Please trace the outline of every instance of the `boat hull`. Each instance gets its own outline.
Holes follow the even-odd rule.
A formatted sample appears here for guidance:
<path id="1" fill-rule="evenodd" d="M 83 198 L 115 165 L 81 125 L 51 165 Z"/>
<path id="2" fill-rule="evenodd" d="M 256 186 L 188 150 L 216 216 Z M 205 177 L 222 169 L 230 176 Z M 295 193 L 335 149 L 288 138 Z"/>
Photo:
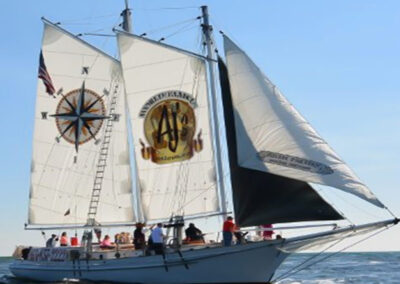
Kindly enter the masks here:
<path id="1" fill-rule="evenodd" d="M 74 261 L 56 262 L 50 261 L 38 262 L 22 260 L 15 260 L 10 266 L 10 270 L 16 277 L 40 281 L 61 281 L 65 279 L 78 279 L 96 281 L 131 283 L 241 283 L 246 282 L 255 283 L 266 282 L 271 279 L 275 271 L 288 254 L 279 250 L 280 242 L 270 242 L 266 241 L 257 243 L 228 247 L 220 247 L 196 249 L 182 252 L 183 258 L 177 253 L 167 253 L 165 261 L 161 255 L 142 257 L 132 257 L 106 260 Z"/>

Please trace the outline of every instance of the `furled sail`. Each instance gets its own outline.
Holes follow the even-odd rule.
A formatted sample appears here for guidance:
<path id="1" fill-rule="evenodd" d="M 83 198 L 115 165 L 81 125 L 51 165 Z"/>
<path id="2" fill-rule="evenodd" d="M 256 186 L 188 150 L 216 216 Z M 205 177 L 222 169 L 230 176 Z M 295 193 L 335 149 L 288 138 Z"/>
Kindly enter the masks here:
<path id="1" fill-rule="evenodd" d="M 32 225 L 86 224 L 88 216 L 89 204 L 96 174 L 104 177 L 102 184 L 96 219 L 100 224 L 131 222 L 135 221 L 132 205 L 131 174 L 128 147 L 124 88 L 120 65 L 118 61 L 70 34 L 57 26 L 45 21 L 39 72 L 35 116 L 29 216 L 28 223 Z M 99 152 L 108 152 L 107 159 L 102 163 L 105 167 L 98 164 Z M 110 118 L 111 109 L 115 112 Z"/>
<path id="2" fill-rule="evenodd" d="M 231 41 L 228 37 L 224 36 L 224 44 L 235 115 L 235 126 L 237 141 L 238 162 L 241 167 L 275 174 L 303 181 L 321 184 L 338 188 L 355 195 L 379 207 L 385 207 L 374 195 L 356 176 L 352 171 L 336 154 L 330 147 L 316 132 L 311 126 L 286 99 L 275 86 L 259 69 L 244 52 Z"/>
<path id="3" fill-rule="evenodd" d="M 335 209 L 326 202 L 314 191 L 312 187 L 305 182 L 285 177 L 280 176 L 266 172 L 242 167 L 238 164 L 237 141 L 235 122 L 242 123 L 234 118 L 235 111 L 232 101 L 227 70 L 225 65 L 220 57 L 218 62 L 222 95 L 228 150 L 232 189 L 233 202 L 236 222 L 241 226 L 251 226 L 263 224 L 268 224 L 290 222 L 324 220 L 338 220 L 343 218 Z"/>
<path id="4" fill-rule="evenodd" d="M 137 171 L 140 187 L 140 197 L 143 213 L 147 221 L 153 220 L 168 219 L 173 215 L 201 215 L 219 211 L 215 169 L 210 127 L 207 86 L 204 59 L 184 51 L 153 41 L 125 33 L 119 31 L 118 40 L 127 96 L 137 162 Z"/>

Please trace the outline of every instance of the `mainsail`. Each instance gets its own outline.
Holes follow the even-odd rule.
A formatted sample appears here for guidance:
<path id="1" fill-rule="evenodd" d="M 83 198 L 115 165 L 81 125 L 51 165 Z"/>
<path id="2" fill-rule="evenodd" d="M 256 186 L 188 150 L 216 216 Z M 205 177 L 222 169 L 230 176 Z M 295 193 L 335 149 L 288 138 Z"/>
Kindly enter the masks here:
<path id="1" fill-rule="evenodd" d="M 123 81 L 119 62 L 51 23 L 45 21 L 41 60 L 36 103 L 30 198 L 29 218 L 28 223 L 32 225 L 79 224 L 86 224 L 95 175 L 102 175 L 102 189 L 97 211 L 96 221 L 102 224 L 131 222 L 135 221 L 132 205 L 131 174 L 127 135 L 126 112 Z M 100 167 L 97 163 L 101 151 L 108 152 L 107 158 Z M 114 109 L 114 115 L 109 117 L 110 109 Z M 107 126 L 112 119 L 112 127 Z"/>
<path id="2" fill-rule="evenodd" d="M 379 207 L 385 207 L 374 195 L 356 176 L 353 172 L 337 155 L 330 147 L 316 132 L 311 126 L 284 97 L 276 87 L 259 69 L 244 52 L 231 41 L 228 37 L 224 36 L 224 44 L 233 104 L 235 110 L 234 115 L 237 144 L 238 163 L 241 167 L 270 173 L 303 181 L 325 185 L 338 188 L 355 195 Z"/>
<path id="3" fill-rule="evenodd" d="M 234 116 L 235 110 L 232 102 L 232 98 L 226 66 L 220 57 L 218 62 L 222 95 L 226 132 L 232 190 L 232 196 L 236 222 L 241 226 L 251 226 L 263 224 L 323 220 L 338 220 L 343 218 L 335 209 L 326 202 L 316 193 L 312 187 L 305 182 L 265 172 L 242 167 L 238 164 L 238 159 L 237 146 L 238 146 L 235 123 L 241 123 L 240 121 L 236 121 Z"/>
<path id="4" fill-rule="evenodd" d="M 147 221 L 168 219 L 173 215 L 182 215 L 186 216 L 201 215 L 219 211 L 214 158 L 211 138 L 205 61 L 200 57 L 167 45 L 122 32 L 118 32 L 118 41 L 124 77 L 136 156 L 137 174 L 139 181 L 141 203 L 144 216 Z"/>

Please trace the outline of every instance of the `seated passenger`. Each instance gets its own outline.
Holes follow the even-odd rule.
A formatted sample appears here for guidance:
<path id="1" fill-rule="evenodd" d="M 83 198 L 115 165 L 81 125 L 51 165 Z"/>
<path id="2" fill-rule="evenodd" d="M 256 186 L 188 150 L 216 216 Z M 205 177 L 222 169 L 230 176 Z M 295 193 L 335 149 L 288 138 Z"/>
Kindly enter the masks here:
<path id="1" fill-rule="evenodd" d="M 49 248 L 55 247 L 58 240 L 57 235 L 53 234 L 52 233 L 51 238 L 49 238 L 46 242 L 46 247 Z"/>
<path id="2" fill-rule="evenodd" d="M 188 228 L 185 231 L 187 241 L 204 241 L 204 240 L 203 236 L 202 231 L 195 227 L 196 226 L 192 223 L 190 223 Z"/>
<path id="3" fill-rule="evenodd" d="M 241 245 L 241 244 L 245 243 L 245 239 L 244 237 L 249 233 L 247 232 L 243 233 L 240 229 L 241 228 L 235 225 L 233 235 L 234 233 L 234 235 L 236 239 L 236 243 L 237 245 Z"/>
<path id="4" fill-rule="evenodd" d="M 69 245 L 68 236 L 67 238 L 67 233 L 65 232 L 63 232 L 60 239 L 60 246 L 67 246 Z"/>
<path id="5" fill-rule="evenodd" d="M 107 249 L 112 249 L 116 247 L 111 243 L 110 237 L 109 235 L 105 235 L 104 239 L 103 240 L 100 245 L 100 248 Z"/>

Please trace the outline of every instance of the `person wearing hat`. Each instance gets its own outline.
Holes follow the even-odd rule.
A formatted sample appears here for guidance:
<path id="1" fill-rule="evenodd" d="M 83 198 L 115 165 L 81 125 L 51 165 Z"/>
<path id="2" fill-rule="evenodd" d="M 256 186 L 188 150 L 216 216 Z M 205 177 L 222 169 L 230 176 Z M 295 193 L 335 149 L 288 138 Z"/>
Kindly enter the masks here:
<path id="1" fill-rule="evenodd" d="M 48 239 L 46 243 L 46 247 L 48 248 L 52 248 L 55 247 L 58 240 L 57 235 L 53 234 L 52 233 L 51 238 Z"/>

